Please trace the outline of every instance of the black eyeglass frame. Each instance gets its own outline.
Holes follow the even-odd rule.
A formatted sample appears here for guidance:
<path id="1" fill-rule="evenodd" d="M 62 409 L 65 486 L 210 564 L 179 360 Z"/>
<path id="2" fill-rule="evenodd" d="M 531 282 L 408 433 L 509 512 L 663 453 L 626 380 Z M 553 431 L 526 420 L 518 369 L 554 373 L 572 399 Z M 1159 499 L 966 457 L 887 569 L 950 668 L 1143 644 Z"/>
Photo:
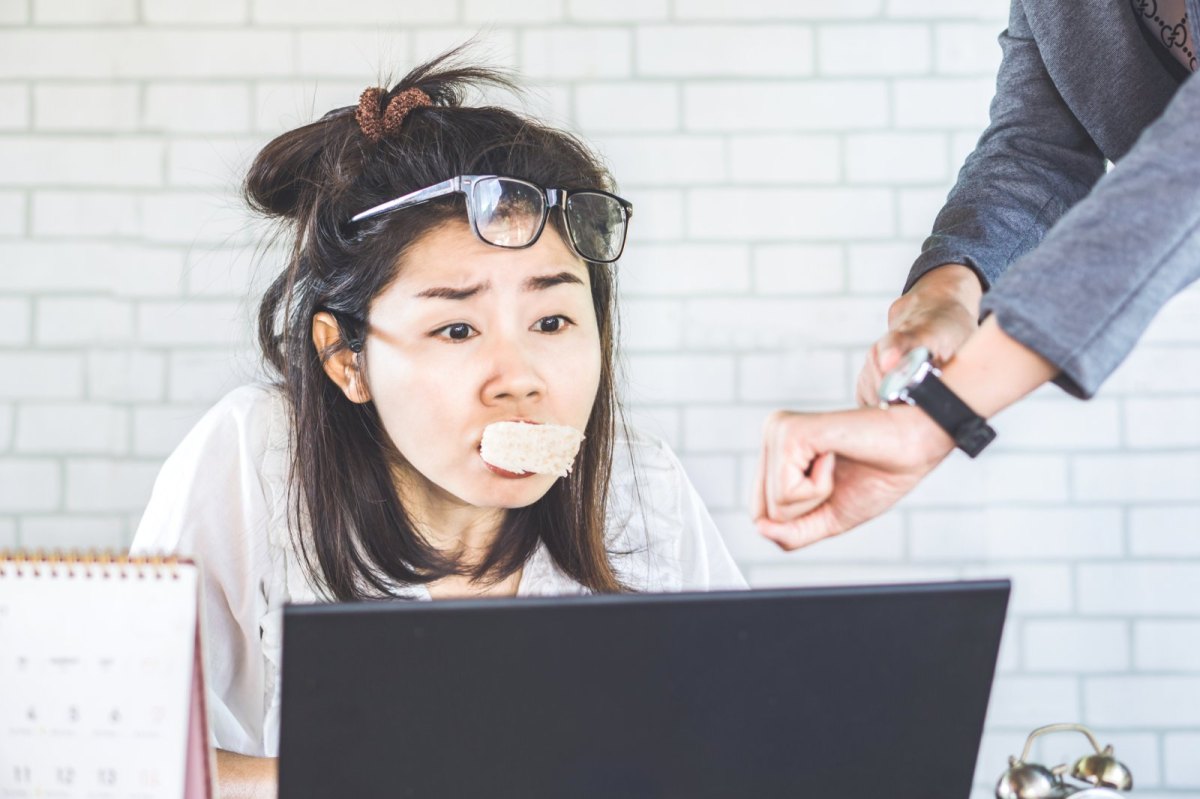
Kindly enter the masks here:
<path id="1" fill-rule="evenodd" d="M 408 207 L 415 206 L 449 194 L 462 193 L 467 196 L 468 221 L 475 235 L 486 244 L 513 249 L 523 249 L 534 245 L 542 234 L 551 209 L 556 206 L 561 209 L 568 236 L 568 243 L 574 253 L 584 260 L 604 264 L 617 262 L 623 253 L 633 212 L 633 204 L 614 194 L 597 189 L 573 190 L 558 188 L 543 188 L 523 179 L 497 175 L 462 175 L 388 201 L 358 213 L 349 220 L 353 224 Z M 543 197 L 540 223 L 529 242 L 519 245 L 498 244 L 487 240 L 480 232 L 475 215 L 474 191 L 479 184 L 488 180 L 502 180 L 518 183 L 533 189 Z M 579 195 L 600 195 L 616 201 L 622 210 L 623 220 L 621 241 L 614 257 L 610 259 L 591 258 L 579 251 L 567 206 L 569 198 Z"/>

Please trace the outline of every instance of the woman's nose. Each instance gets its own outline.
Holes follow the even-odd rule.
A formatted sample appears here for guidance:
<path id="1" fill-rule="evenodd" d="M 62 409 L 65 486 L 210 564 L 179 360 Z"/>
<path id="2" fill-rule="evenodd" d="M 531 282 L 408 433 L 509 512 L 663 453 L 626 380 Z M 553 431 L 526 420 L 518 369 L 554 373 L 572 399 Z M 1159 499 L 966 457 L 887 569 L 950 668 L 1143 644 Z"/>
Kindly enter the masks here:
<path id="1" fill-rule="evenodd" d="M 546 391 L 534 353 L 511 337 L 497 337 L 487 356 L 491 365 L 490 375 L 484 387 L 484 403 L 511 402 L 521 402 L 540 397 Z"/>

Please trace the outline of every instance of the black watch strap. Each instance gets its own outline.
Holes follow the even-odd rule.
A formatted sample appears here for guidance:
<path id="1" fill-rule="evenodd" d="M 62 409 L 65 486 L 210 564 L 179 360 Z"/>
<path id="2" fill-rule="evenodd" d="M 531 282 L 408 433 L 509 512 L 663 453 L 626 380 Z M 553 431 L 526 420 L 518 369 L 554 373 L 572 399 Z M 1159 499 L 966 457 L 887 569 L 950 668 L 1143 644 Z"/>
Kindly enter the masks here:
<path id="1" fill-rule="evenodd" d="M 929 372 L 919 383 L 908 388 L 908 396 L 954 439 L 956 445 L 973 459 L 995 438 L 995 432 L 986 421 L 969 407 L 934 374 Z"/>

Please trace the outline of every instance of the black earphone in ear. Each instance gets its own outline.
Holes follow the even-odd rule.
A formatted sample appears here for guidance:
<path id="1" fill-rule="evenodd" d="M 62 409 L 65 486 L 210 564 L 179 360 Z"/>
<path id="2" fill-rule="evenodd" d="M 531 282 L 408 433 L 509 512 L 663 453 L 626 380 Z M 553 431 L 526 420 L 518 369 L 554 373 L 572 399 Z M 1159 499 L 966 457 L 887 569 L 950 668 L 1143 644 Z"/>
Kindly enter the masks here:
<path id="1" fill-rule="evenodd" d="M 362 321 L 344 312 L 334 310 L 323 306 L 319 309 L 332 315 L 337 323 L 340 337 L 354 354 L 362 353 L 364 346 L 364 341 L 360 331 L 364 325 Z"/>

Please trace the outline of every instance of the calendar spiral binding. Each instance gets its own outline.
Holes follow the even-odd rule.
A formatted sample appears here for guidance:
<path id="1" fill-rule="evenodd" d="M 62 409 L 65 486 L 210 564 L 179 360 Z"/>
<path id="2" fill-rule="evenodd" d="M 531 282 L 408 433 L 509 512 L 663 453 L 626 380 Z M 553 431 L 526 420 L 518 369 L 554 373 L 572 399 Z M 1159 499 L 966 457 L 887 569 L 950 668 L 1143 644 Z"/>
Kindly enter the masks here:
<path id="1" fill-rule="evenodd" d="M 180 565 L 192 564 L 190 559 L 168 554 L 135 555 L 102 551 L 20 551 L 0 550 L 0 579 L 32 577 L 100 579 L 130 579 L 143 580 L 180 579 Z"/>

